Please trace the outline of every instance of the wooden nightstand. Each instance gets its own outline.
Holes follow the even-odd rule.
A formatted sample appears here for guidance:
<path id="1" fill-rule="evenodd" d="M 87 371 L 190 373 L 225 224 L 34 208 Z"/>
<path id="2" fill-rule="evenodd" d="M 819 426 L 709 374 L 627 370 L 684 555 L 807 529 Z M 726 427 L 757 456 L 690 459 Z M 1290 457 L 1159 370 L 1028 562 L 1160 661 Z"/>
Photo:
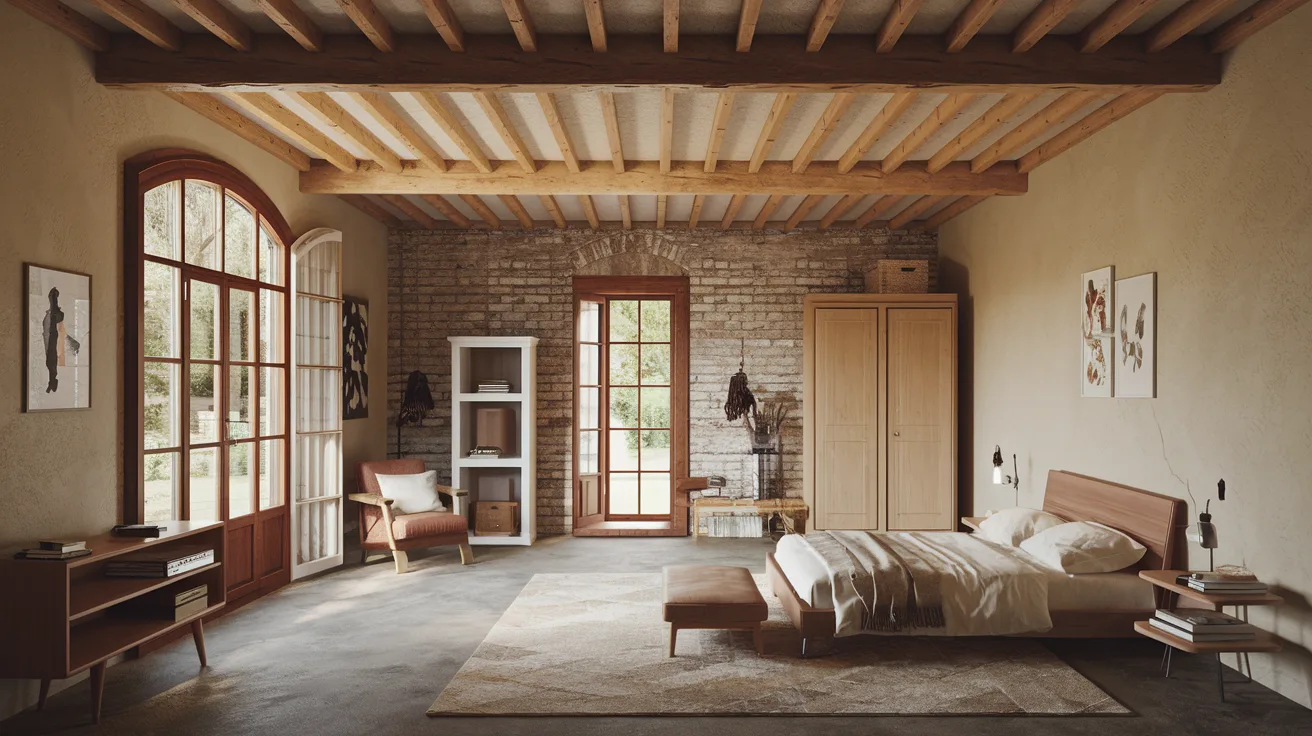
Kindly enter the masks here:
<path id="1" fill-rule="evenodd" d="M 1176 650 L 1193 654 L 1214 654 L 1216 658 L 1218 691 L 1221 701 L 1225 701 L 1224 682 L 1224 668 L 1220 658 L 1223 653 L 1246 654 L 1254 652 L 1276 652 L 1281 650 L 1280 640 L 1268 632 L 1258 630 L 1254 639 L 1242 641 L 1192 642 L 1152 626 L 1149 621 L 1134 622 L 1135 631 L 1165 645 L 1162 662 L 1166 677 L 1170 676 L 1171 653 Z M 1245 607 L 1256 605 L 1283 605 L 1283 597 L 1269 593 L 1248 595 L 1232 594 L 1209 594 L 1195 590 L 1177 582 L 1177 577 L 1188 573 L 1180 570 L 1142 570 L 1138 576 L 1162 590 L 1161 607 L 1165 609 L 1174 608 L 1182 597 L 1193 607 L 1219 612 L 1226 606 Z M 1250 668 L 1248 681 L 1252 681 Z"/>

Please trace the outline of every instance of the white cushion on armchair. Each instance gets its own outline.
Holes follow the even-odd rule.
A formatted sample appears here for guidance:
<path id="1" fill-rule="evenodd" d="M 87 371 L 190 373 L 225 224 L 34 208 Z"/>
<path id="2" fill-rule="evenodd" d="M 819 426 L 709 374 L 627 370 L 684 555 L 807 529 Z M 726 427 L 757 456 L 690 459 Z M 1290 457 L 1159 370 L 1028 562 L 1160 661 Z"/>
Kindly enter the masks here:
<path id="1" fill-rule="evenodd" d="M 395 514 L 411 514 L 432 511 L 446 511 L 446 506 L 442 503 L 438 490 L 436 471 L 431 470 L 423 473 L 402 475 L 376 475 L 379 489 L 382 496 L 393 500 L 392 509 Z"/>

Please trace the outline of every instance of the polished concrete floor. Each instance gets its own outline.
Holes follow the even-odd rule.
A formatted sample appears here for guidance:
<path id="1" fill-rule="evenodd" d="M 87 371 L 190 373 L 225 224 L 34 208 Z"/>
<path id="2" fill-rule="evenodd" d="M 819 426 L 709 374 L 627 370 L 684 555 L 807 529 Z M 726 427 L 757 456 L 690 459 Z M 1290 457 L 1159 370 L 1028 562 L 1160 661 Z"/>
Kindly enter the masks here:
<path id="1" fill-rule="evenodd" d="M 109 668 L 102 724 L 89 725 L 87 683 L 78 684 L 52 697 L 44 713 L 30 709 L 0 724 L 0 734 L 223 735 L 254 734 L 332 736 L 339 734 L 548 735 L 752 734 L 967 734 L 971 736 L 1048 734 L 1155 735 L 1170 734 L 1268 736 L 1312 733 L 1312 712 L 1254 683 L 1228 686 L 1229 703 L 1217 702 L 1214 660 L 1180 655 L 1169 681 L 1158 672 L 1161 649 L 1148 642 L 1051 642 L 1054 652 L 1136 713 L 1117 717 L 965 717 L 533 718 L 429 719 L 424 712 L 535 572 L 614 572 L 656 570 L 670 562 L 701 561 L 745 565 L 761 573 L 769 543 L 763 540 L 617 539 L 550 538 L 529 549 L 476 547 L 477 563 L 461 567 L 455 549 L 413 554 L 411 573 L 397 577 L 388 562 L 347 568 L 287 587 L 212 624 L 206 631 L 210 666 L 201 672 L 189 637 L 144 658 Z"/>

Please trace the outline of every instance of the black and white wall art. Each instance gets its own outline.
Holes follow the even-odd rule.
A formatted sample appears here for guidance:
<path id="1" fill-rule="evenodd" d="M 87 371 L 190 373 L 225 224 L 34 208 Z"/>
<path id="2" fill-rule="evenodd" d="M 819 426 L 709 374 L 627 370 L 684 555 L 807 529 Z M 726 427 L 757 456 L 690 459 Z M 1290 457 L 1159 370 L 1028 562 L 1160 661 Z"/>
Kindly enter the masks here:
<path id="1" fill-rule="evenodd" d="M 1123 398 L 1156 398 L 1156 273 L 1149 273 L 1115 281 L 1116 327 L 1119 340 L 1115 353 L 1115 396 Z"/>
<path id="2" fill-rule="evenodd" d="M 24 351 L 24 412 L 88 409 L 91 405 L 91 279 L 89 275 L 24 263 L 25 308 Z"/>
<path id="3" fill-rule="evenodd" d="M 368 302 L 346 296 L 343 301 L 343 419 L 359 419 L 368 417 L 368 375 L 366 369 L 366 360 L 368 341 Z"/>

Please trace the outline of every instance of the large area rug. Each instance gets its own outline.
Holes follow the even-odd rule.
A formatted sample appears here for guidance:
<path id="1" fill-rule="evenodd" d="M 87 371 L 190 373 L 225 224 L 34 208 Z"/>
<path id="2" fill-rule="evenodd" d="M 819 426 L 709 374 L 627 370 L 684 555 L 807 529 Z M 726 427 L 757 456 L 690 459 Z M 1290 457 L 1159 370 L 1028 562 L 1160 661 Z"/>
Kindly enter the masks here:
<path id="1" fill-rule="evenodd" d="M 956 639 L 917 637 L 859 637 L 839 641 L 832 655 L 803 659 L 787 654 L 756 655 L 749 634 L 717 631 L 680 631 L 676 658 L 667 657 L 668 629 L 661 616 L 659 574 L 541 574 L 535 575 L 427 712 L 431 716 L 552 715 L 753 715 L 781 713 L 804 715 L 869 714 L 959 715 L 978 714 L 1033 714 L 1056 715 L 1123 714 L 1130 712 L 1034 640 L 1020 639 Z M 762 575 L 757 578 L 771 609 L 767 642 L 795 637 L 777 600 L 768 590 Z"/>

